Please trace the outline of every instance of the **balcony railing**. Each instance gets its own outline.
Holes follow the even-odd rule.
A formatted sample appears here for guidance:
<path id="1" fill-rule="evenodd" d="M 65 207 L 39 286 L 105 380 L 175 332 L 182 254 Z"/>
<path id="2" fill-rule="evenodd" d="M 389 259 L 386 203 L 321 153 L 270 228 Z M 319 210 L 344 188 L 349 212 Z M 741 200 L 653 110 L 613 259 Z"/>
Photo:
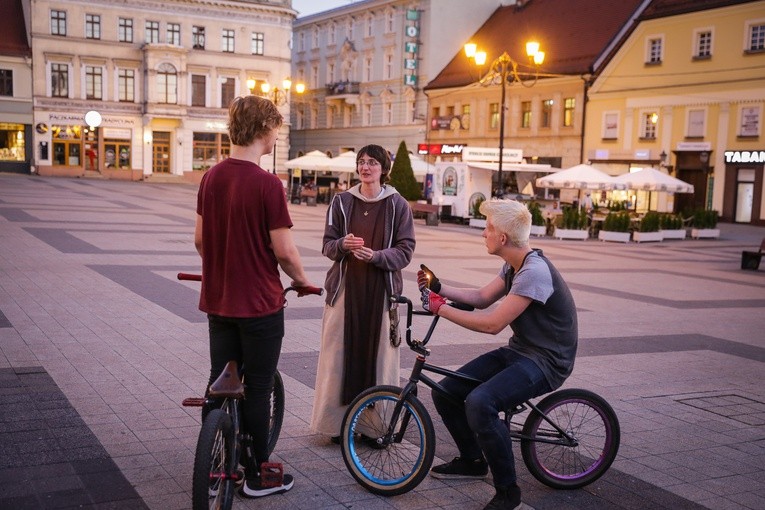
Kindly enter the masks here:
<path id="1" fill-rule="evenodd" d="M 327 96 L 348 95 L 358 95 L 360 92 L 360 82 L 342 81 L 344 82 L 338 82 L 326 85 L 326 92 Z"/>

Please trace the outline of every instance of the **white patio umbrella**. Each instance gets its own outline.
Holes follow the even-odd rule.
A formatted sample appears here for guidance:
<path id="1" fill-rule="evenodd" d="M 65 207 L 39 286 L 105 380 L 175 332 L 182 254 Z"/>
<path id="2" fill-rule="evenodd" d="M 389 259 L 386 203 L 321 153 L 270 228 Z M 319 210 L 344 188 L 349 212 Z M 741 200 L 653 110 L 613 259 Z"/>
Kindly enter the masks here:
<path id="1" fill-rule="evenodd" d="M 352 173 L 356 171 L 356 153 L 353 151 L 347 151 L 333 158 L 328 158 L 320 164 L 320 170 L 327 171 Z"/>
<path id="2" fill-rule="evenodd" d="M 596 190 L 603 190 L 626 189 L 626 185 L 615 181 L 615 178 L 589 165 L 584 164 L 580 164 L 573 167 L 553 173 L 543 177 L 537 178 L 536 183 L 537 187 L 563 189 Z"/>
<path id="3" fill-rule="evenodd" d="M 646 167 L 635 172 L 623 174 L 615 177 L 614 180 L 625 185 L 627 189 L 649 191 L 658 191 L 680 193 L 694 193 L 694 186 L 686 182 L 673 177 L 661 171 L 651 167 Z"/>
<path id="4" fill-rule="evenodd" d="M 285 162 L 285 167 L 289 169 L 314 170 L 322 170 L 321 165 L 324 161 L 329 161 L 331 158 L 321 151 L 315 150 L 304 155 Z"/>
<path id="5" fill-rule="evenodd" d="M 421 158 L 417 155 L 413 154 L 409 154 L 411 165 L 415 178 L 419 181 L 423 180 L 425 175 L 429 172 L 433 173 L 435 170 L 435 166 L 427 162 Z"/>

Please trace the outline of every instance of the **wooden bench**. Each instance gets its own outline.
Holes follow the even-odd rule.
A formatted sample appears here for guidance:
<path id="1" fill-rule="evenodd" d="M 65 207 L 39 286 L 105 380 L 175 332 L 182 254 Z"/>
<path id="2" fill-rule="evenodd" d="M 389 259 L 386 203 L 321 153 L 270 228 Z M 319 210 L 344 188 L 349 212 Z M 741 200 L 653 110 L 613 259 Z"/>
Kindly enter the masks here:
<path id="1" fill-rule="evenodd" d="M 750 251 L 742 251 L 741 269 L 746 270 L 758 270 L 762 258 L 765 253 L 765 237 L 762 241 L 758 252 Z"/>
<path id="2" fill-rule="evenodd" d="M 317 202 L 317 198 L 318 192 L 314 188 L 313 190 L 309 189 L 303 189 L 301 193 L 301 202 L 304 198 L 306 205 L 312 206 L 316 206 Z"/>
<path id="3" fill-rule="evenodd" d="M 438 222 L 439 206 L 437 205 L 410 201 L 409 203 L 415 218 L 425 215 L 424 216 L 426 220 L 426 225 L 431 226 L 437 226 Z"/>

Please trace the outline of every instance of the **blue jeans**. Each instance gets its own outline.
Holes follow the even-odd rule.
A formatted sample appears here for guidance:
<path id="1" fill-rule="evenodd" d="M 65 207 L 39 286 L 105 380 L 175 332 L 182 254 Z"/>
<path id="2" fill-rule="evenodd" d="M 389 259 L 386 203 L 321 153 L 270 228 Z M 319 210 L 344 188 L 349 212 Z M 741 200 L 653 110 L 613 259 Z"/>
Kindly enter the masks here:
<path id="1" fill-rule="evenodd" d="M 220 374 L 229 361 L 236 360 L 240 369 L 244 367 L 245 389 L 245 397 L 242 401 L 243 429 L 253 437 L 253 452 L 256 466 L 245 466 L 252 469 L 269 460 L 267 444 L 270 415 L 270 396 L 273 389 L 273 380 L 279 359 L 284 329 L 284 311 L 280 311 L 269 316 L 256 318 L 231 318 L 212 315 L 208 314 L 211 367 L 208 387 Z"/>
<path id="2" fill-rule="evenodd" d="M 459 396 L 460 400 L 464 400 L 464 405 L 459 405 L 435 390 L 431 391 L 434 404 L 456 444 L 463 459 L 485 458 L 492 473 L 495 486 L 506 487 L 516 484 L 516 475 L 511 437 L 505 423 L 499 418 L 498 413 L 507 409 L 511 409 L 529 399 L 552 391 L 542 372 L 533 361 L 504 346 L 482 355 L 457 370 L 485 382 L 474 388 L 469 384 L 447 376 L 441 383 L 449 392 Z"/>

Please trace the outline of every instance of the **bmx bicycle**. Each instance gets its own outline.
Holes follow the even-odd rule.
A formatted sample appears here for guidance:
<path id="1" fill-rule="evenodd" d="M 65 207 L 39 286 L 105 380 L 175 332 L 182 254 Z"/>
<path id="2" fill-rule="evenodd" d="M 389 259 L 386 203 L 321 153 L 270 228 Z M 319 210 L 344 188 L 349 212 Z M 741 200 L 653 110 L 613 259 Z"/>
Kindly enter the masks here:
<path id="1" fill-rule="evenodd" d="M 415 488 L 429 472 L 435 454 L 435 433 L 429 413 L 417 396 L 418 383 L 422 382 L 430 388 L 459 402 L 459 398 L 422 372 L 429 372 L 457 379 L 476 386 L 484 382 L 461 373 L 426 363 L 430 350 L 426 348 L 440 316 L 435 315 L 423 340 L 411 339 L 412 315 L 433 315 L 426 311 L 413 310 L 412 302 L 408 298 L 393 296 L 390 301 L 407 305 L 406 343 L 418 355 L 405 388 L 383 385 L 367 389 L 352 401 L 345 414 L 341 431 L 341 450 L 346 467 L 357 482 L 372 493 L 388 496 L 403 494 Z M 530 400 L 504 412 L 504 420 L 514 441 L 519 441 L 523 460 L 530 473 L 540 482 L 554 489 L 577 489 L 595 481 L 607 471 L 616 456 L 620 441 L 619 421 L 612 407 L 600 396 L 588 390 L 570 388 L 549 393 L 536 404 Z M 513 422 L 525 411 L 530 411 L 523 424 Z M 449 303 L 462 309 L 473 309 L 457 303 Z"/>
<path id="2" fill-rule="evenodd" d="M 237 484 L 243 480 L 243 473 L 239 468 L 240 458 L 248 462 L 252 456 L 252 437 L 243 432 L 241 402 L 245 394 L 245 382 L 236 361 L 227 362 L 220 375 L 210 386 L 205 397 L 186 398 L 181 405 L 194 407 L 213 406 L 217 407 L 204 414 L 196 448 L 192 480 L 192 510 L 230 510 Z M 281 375 L 277 370 L 274 375 L 273 387 L 270 398 L 270 415 L 267 445 L 269 454 L 273 451 L 279 437 L 283 420 L 285 401 L 284 387 Z M 281 478 L 280 464 L 266 464 L 262 482 L 266 485 L 271 477 Z M 293 290 L 300 296 L 311 294 L 321 295 L 324 289 L 313 287 L 289 287 L 284 290 L 284 295 Z M 201 281 L 201 275 L 196 274 L 178 273 L 178 280 Z"/>

